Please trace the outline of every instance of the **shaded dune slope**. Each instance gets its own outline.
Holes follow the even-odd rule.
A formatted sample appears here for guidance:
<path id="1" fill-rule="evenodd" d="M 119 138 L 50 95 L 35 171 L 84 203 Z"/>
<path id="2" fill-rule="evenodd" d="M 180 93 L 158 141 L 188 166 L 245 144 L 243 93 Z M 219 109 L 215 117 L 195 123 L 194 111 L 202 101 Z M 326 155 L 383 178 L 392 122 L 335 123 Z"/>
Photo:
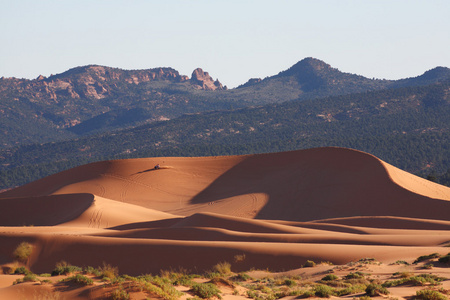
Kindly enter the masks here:
<path id="1" fill-rule="evenodd" d="M 298 267 L 308 259 L 341 263 L 366 257 L 373 257 L 387 262 L 410 259 L 433 252 L 448 253 L 448 248 L 442 247 L 450 242 L 450 189 L 406 173 L 366 153 L 342 148 L 318 148 L 307 150 L 267 154 L 223 157 L 175 158 L 149 158 L 100 162 L 74 168 L 0 194 L 0 264 L 11 262 L 11 253 L 20 241 L 28 241 L 36 247 L 29 264 L 36 272 L 45 272 L 61 259 L 80 265 L 100 265 L 103 261 L 118 266 L 122 273 L 137 274 L 181 267 L 194 271 L 203 271 L 220 261 L 230 261 L 234 270 L 243 270 L 254 267 L 280 270 Z M 245 260 L 237 262 L 234 256 L 245 254 Z M 152 170 L 157 163 L 163 165 L 161 170 Z"/>

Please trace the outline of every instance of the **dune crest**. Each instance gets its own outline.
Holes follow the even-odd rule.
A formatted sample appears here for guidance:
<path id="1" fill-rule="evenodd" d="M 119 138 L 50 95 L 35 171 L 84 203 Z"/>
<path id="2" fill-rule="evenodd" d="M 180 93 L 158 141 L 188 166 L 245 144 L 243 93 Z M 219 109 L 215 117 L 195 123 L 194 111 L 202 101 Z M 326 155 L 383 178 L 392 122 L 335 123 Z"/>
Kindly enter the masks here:
<path id="1" fill-rule="evenodd" d="M 342 263 L 370 256 L 386 262 L 409 259 L 434 252 L 447 253 L 449 248 L 442 247 L 450 242 L 450 189 L 417 177 L 396 168 L 367 153 L 349 149 L 329 147 L 287 152 L 237 156 L 183 158 L 175 157 L 118 160 L 93 163 L 65 171 L 0 194 L 0 265 L 11 263 L 11 254 L 19 242 L 26 241 L 33 244 L 35 250 L 28 264 L 36 272 L 46 272 L 62 259 L 74 264 L 98 266 L 104 261 L 118 266 L 121 271 L 131 274 L 138 274 L 180 267 L 195 271 L 204 271 L 220 261 L 233 262 L 236 255 L 245 254 L 246 260 L 232 266 L 237 270 L 253 268 L 287 269 L 300 265 L 309 259 Z M 162 167 L 156 171 L 153 167 L 159 163 Z"/>

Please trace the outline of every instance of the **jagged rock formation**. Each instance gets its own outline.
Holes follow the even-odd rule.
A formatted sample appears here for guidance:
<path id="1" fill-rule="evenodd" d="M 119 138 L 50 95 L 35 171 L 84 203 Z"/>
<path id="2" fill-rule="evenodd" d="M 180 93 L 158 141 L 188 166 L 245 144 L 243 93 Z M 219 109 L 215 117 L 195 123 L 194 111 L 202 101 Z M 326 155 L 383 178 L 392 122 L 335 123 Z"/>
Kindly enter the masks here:
<path id="1" fill-rule="evenodd" d="M 198 68 L 193 71 L 190 81 L 201 89 L 206 90 L 222 90 L 227 89 L 222 86 L 222 85 L 218 80 L 214 81 L 212 77 L 210 76 L 208 72 L 204 72 L 201 68 Z"/>

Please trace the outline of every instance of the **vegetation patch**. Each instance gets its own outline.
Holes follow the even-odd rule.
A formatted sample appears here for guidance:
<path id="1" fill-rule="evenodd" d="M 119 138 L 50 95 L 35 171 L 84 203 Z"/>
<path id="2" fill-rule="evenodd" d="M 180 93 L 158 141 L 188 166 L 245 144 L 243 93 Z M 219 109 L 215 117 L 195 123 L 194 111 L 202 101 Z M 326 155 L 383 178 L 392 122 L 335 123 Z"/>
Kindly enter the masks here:
<path id="1" fill-rule="evenodd" d="M 414 264 L 416 264 L 420 262 L 432 259 L 438 258 L 441 256 L 437 253 L 431 253 L 433 254 L 425 255 L 421 256 L 416 259 L 413 263 Z"/>
<path id="2" fill-rule="evenodd" d="M 219 299 L 223 299 L 222 298 L 220 294 L 220 290 L 217 287 L 217 286 L 211 283 L 199 283 L 192 286 L 192 287 L 191 291 L 197 296 L 203 299 L 209 299 L 215 297 Z"/>
<path id="3" fill-rule="evenodd" d="M 81 274 L 77 274 L 64 279 L 64 282 L 73 282 L 79 285 L 85 286 L 92 285 L 94 283 L 92 279 L 85 276 Z"/>
<path id="4" fill-rule="evenodd" d="M 83 270 L 79 267 L 71 265 L 68 263 L 64 261 L 60 261 L 62 262 L 57 263 L 54 270 L 52 271 L 51 275 L 54 276 L 62 275 L 66 275 L 82 271 Z"/>
<path id="5" fill-rule="evenodd" d="M 21 242 L 16 248 L 13 253 L 14 258 L 18 261 L 23 263 L 27 263 L 28 260 L 31 255 L 33 250 L 33 246 L 29 243 L 25 242 Z"/>
<path id="6" fill-rule="evenodd" d="M 448 300 L 447 296 L 437 291 L 433 290 L 425 289 L 427 290 L 421 290 L 416 292 L 416 298 L 424 300 Z"/>

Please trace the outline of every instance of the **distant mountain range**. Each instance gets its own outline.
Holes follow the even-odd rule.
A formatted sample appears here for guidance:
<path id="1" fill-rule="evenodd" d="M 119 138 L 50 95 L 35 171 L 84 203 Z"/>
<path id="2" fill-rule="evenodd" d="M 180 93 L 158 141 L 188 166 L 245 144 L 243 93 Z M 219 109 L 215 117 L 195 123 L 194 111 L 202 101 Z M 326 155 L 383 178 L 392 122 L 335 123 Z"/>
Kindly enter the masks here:
<path id="1" fill-rule="evenodd" d="M 88 66 L 75 68 L 63 73 L 45 78 L 41 76 L 34 80 L 0 78 L 0 137 L 1 143 L 0 162 L 3 166 L 0 178 L 14 178 L 0 188 L 17 185 L 87 161 L 117 157 L 173 155 L 209 155 L 266 152 L 321 146 L 337 146 L 350 147 L 369 152 L 410 172 L 445 172 L 450 166 L 450 99 L 450 69 L 443 67 L 434 68 L 417 77 L 398 80 L 379 80 L 342 72 L 317 59 L 306 58 L 288 69 L 266 79 L 252 79 L 235 89 L 228 89 L 201 69 L 195 69 L 190 78 L 171 68 L 129 71 L 101 66 Z"/>

